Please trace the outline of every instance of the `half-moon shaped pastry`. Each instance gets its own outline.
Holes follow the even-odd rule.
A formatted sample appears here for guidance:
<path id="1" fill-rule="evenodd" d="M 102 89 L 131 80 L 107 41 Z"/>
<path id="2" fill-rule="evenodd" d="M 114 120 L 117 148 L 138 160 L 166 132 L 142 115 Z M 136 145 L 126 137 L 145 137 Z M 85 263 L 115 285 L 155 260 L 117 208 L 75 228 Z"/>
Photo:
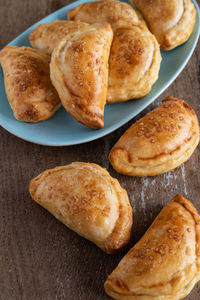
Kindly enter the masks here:
<path id="1" fill-rule="evenodd" d="M 29 36 L 29 39 L 32 46 L 33 47 L 37 49 L 41 50 L 47 53 L 47 54 L 51 54 L 52 53 L 54 49 L 60 41 L 62 39 L 68 34 L 78 30 L 87 26 L 87 24 L 86 23 L 70 21 L 60 20 L 55 20 L 49 23 L 41 24 L 36 28 L 33 30 Z"/>
<path id="2" fill-rule="evenodd" d="M 74 9 L 68 12 L 68 19 L 90 23 L 107 21 L 111 24 L 114 34 L 109 61 L 109 72 L 108 83 L 107 102 L 110 103 L 119 102 L 142 97 L 148 93 L 151 90 L 152 86 L 158 78 L 161 60 L 160 49 L 157 41 L 153 35 L 150 32 L 141 16 L 128 4 L 113 0 L 105 0 L 101 1 L 89 2 L 80 5 Z"/>
<path id="3" fill-rule="evenodd" d="M 151 31 L 156 37 L 162 49 L 166 50 L 170 50 L 180 45 L 186 41 L 192 33 L 196 17 L 196 10 L 191 0 L 155 0 L 151 1 L 147 0 L 130 0 L 141 12 L 148 24 Z"/>
<path id="4" fill-rule="evenodd" d="M 129 99 L 134 99 L 142 97 L 148 93 L 158 78 L 160 68 L 161 58 L 160 49 L 156 39 L 143 25 L 129 24 L 122 24 L 116 23 L 117 26 L 114 29 L 114 36 L 110 54 L 109 65 L 108 90 L 107 95 L 107 102 L 110 103 L 125 101 Z"/>
<path id="5" fill-rule="evenodd" d="M 129 241 L 132 224 L 132 212 L 127 193 L 120 185 L 117 179 L 112 178 L 106 170 L 95 164 L 89 163 L 75 162 L 69 165 L 45 171 L 39 175 L 30 182 L 29 189 L 32 199 L 45 208 L 64 224 L 82 236 L 93 242 L 103 250 L 108 253 L 114 253 L 125 245 Z"/>
<path id="6" fill-rule="evenodd" d="M 60 101 L 57 93 L 50 80 L 50 68 L 49 70 L 50 57 L 41 51 L 26 47 L 6 46 L 0 54 L 0 60 L 4 73 L 5 86 L 7 97 L 16 119 L 20 121 L 33 123 L 49 119 L 57 111 L 60 106 Z"/>
<path id="7" fill-rule="evenodd" d="M 149 113 L 130 127 L 122 136 L 109 153 L 109 159 L 112 165 L 117 172 L 132 176 L 151 176 L 163 173 L 173 169 L 179 166 L 189 159 L 199 142 L 199 126 L 197 117 L 194 111 L 187 103 L 180 99 L 168 97 L 160 106 Z"/>
<path id="8" fill-rule="evenodd" d="M 183 298 L 189 294 L 196 282 L 200 280 L 200 218 L 193 204 L 178 194 L 162 210 L 146 233 L 141 239 L 128 253 L 121 261 L 118 266 L 107 279 L 105 283 L 105 290 L 108 295 L 115 299 L 124 300 L 178 300 Z"/>
<path id="9" fill-rule="evenodd" d="M 50 67 L 51 73 L 51 79 L 53 84 L 58 92 L 62 103 L 67 112 L 73 116 L 79 122 L 87 126 L 95 129 L 102 128 L 104 124 L 103 116 L 104 112 L 104 108 L 106 101 L 108 73 L 108 61 L 113 34 L 110 24 L 106 23 L 104 24 L 96 24 L 88 26 L 68 35 L 63 39 L 60 42 L 54 50 L 52 55 Z"/>
<path id="10" fill-rule="evenodd" d="M 88 2 L 81 4 L 68 12 L 67 15 L 68 19 L 71 20 L 85 22 L 89 24 L 99 23 L 103 23 L 107 22 L 111 24 L 112 28 L 116 22 L 120 21 L 121 22 L 127 22 L 136 24 L 141 23 L 146 26 L 146 24 L 142 16 L 137 10 L 132 8 L 129 4 L 114 0 L 99 0 L 101 1 Z"/>

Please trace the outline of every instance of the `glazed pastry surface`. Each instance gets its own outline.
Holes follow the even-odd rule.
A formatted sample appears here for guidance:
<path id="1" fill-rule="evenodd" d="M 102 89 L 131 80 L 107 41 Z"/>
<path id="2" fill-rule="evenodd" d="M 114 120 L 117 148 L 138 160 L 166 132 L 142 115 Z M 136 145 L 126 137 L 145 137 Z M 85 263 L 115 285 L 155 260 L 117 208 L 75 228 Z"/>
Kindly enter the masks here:
<path id="1" fill-rule="evenodd" d="M 109 61 L 109 74 L 108 83 L 107 102 L 110 103 L 126 101 L 135 98 L 139 98 L 144 96 L 151 90 L 152 86 L 158 78 L 161 60 L 160 49 L 156 39 L 149 31 L 141 15 L 128 4 L 113 0 L 102 0 L 104 1 L 89 2 L 80 5 L 68 13 L 68 19 L 90 23 L 107 21 L 111 24 L 114 34 Z"/>
<path id="2" fill-rule="evenodd" d="M 143 24 L 146 26 L 145 22 L 142 16 L 137 10 L 132 8 L 129 4 L 114 0 L 99 0 L 101 1 L 88 2 L 81 4 L 75 8 L 69 11 L 67 15 L 68 19 L 71 20 L 85 22 L 89 24 L 97 23 L 102 23 L 109 22 L 113 28 L 117 22 L 121 21 L 119 22 Z"/>
<path id="3" fill-rule="evenodd" d="M 7 97 L 16 119 L 20 121 L 33 123 L 49 119 L 57 111 L 60 106 L 60 101 L 57 93 L 50 80 L 50 68 L 49 70 L 50 57 L 41 51 L 26 47 L 6 46 L 0 54 L 0 62 L 2 66 L 4 74 L 5 86 Z"/>
<path id="4" fill-rule="evenodd" d="M 128 253 L 121 261 L 117 267 L 106 280 L 105 285 L 105 290 L 108 295 L 115 299 L 124 300 L 178 300 L 183 298 L 188 295 L 196 283 L 200 278 L 200 216 L 190 201 L 178 194 L 164 207 L 151 226 L 141 239 Z"/>
<path id="5" fill-rule="evenodd" d="M 135 123 L 126 131 L 110 151 L 109 158 L 110 161 L 115 170 L 120 173 L 132 176 L 151 176 L 160 174 L 176 168 L 189 159 L 199 142 L 199 126 L 197 117 L 194 111 L 187 103 L 180 99 L 169 97 L 164 100 L 162 104 Z"/>
<path id="6" fill-rule="evenodd" d="M 156 37 L 162 49 L 166 50 L 170 50 L 178 46 L 187 41 L 193 30 L 196 17 L 196 10 L 191 0 L 156 0 L 152 1 L 146 0 L 131 0 L 132 3 L 140 10 L 144 17 L 151 31 Z"/>
<path id="7" fill-rule="evenodd" d="M 160 49 L 158 44 L 155 38 L 148 30 L 144 29 L 144 26 L 132 24 L 123 25 L 119 23 L 119 26 L 116 26 L 114 30 L 114 36 L 110 54 L 109 65 L 108 91 L 107 96 L 107 103 L 121 102 L 130 99 L 134 99 L 142 97 L 148 93 L 158 78 L 161 60 Z"/>
<path id="8" fill-rule="evenodd" d="M 104 24 L 96 24 L 88 26 L 68 35 L 63 39 L 59 43 L 53 52 L 50 66 L 52 82 L 58 92 L 62 103 L 66 110 L 79 122 L 89 127 L 96 129 L 102 128 L 104 124 L 103 116 L 104 112 L 104 108 L 106 101 L 108 73 L 108 61 L 113 34 L 110 24 L 106 23 Z"/>
<path id="9" fill-rule="evenodd" d="M 30 42 L 32 46 L 33 47 L 37 49 L 41 50 L 47 53 L 47 54 L 51 54 L 52 53 L 54 49 L 60 41 L 62 39 L 68 34 L 78 30 L 87 26 L 87 24 L 86 23 L 70 21 L 60 20 L 55 20 L 49 23 L 41 24 L 37 27 L 37 28 L 32 31 L 29 37 Z"/>
<path id="10" fill-rule="evenodd" d="M 95 164 L 89 163 L 75 162 L 69 165 L 48 170 L 35 177 L 30 183 L 29 188 L 32 199 L 45 208 L 55 216 L 59 220 L 77 233 L 93 242 L 103 250 L 108 253 L 114 253 L 125 245 L 129 241 L 132 224 L 132 211 L 127 193 L 120 185 L 117 179 L 112 178 L 106 170 Z"/>

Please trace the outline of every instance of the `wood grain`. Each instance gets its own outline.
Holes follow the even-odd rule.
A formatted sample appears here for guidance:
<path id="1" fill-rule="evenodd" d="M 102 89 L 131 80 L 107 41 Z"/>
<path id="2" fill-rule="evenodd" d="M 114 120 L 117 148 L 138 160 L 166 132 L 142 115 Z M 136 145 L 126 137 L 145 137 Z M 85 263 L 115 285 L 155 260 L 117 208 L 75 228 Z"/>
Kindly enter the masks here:
<path id="1" fill-rule="evenodd" d="M 148 178 L 133 178 L 117 174 L 112 168 L 107 159 L 109 150 L 122 134 L 134 121 L 159 104 L 164 97 L 170 95 L 184 99 L 190 103 L 199 116 L 200 112 L 200 43 L 199 43 L 190 61 L 175 82 L 149 107 L 138 116 L 127 124 L 113 133 L 96 141 L 77 146 L 54 148 L 41 146 L 29 143 L 19 139 L 0 128 L 0 164 L 1 168 L 0 179 L 0 300 L 67 300 L 98 300 L 111 299 L 104 294 L 103 284 L 107 276 L 115 267 L 126 252 L 144 233 L 164 205 L 178 192 L 192 201 L 200 213 L 200 174 L 199 170 L 200 158 L 200 145 L 189 161 L 174 171 L 159 176 Z M 90 242 L 80 237 L 65 227 L 47 212 L 32 201 L 28 193 L 28 186 L 29 180 L 43 170 L 60 165 L 71 163 L 73 161 L 95 162 L 108 169 L 111 175 L 117 178 L 129 194 L 134 214 L 134 223 L 131 240 L 124 252 L 117 255 L 108 255 L 104 253 Z M 16 36 L 40 19 L 63 6 L 74 1 L 54 0 L 40 0 L 36 1 L 24 0 L 0 0 L 0 49 Z M 186 299 L 191 300 L 200 299 L 200 284 L 197 285 Z"/>

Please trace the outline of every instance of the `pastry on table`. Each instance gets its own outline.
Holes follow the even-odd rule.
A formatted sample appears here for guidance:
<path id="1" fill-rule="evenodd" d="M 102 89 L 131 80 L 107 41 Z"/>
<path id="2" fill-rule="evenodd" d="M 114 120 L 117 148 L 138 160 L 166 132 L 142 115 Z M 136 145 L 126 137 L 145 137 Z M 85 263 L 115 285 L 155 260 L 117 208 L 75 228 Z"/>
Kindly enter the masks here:
<path id="1" fill-rule="evenodd" d="M 130 0 L 140 11 L 144 17 L 151 31 L 156 37 L 162 49 L 166 50 L 170 50 L 180 45 L 186 41 L 190 36 L 193 30 L 195 22 L 196 16 L 196 10 L 191 0 L 155 0 L 151 1 L 147 0 Z"/>
<path id="2" fill-rule="evenodd" d="M 151 90 L 152 86 L 158 78 L 161 60 L 160 49 L 157 41 L 147 28 L 145 23 L 141 16 L 128 4 L 113 0 L 102 0 L 104 1 L 88 2 L 80 5 L 74 9 L 68 12 L 68 19 L 90 23 L 107 21 L 111 24 L 114 34 L 109 61 L 109 72 L 108 83 L 107 102 L 110 103 L 126 101 L 135 98 L 139 98 L 144 96 Z"/>
<path id="3" fill-rule="evenodd" d="M 197 117 L 193 109 L 183 100 L 171 97 L 167 97 L 160 106 L 147 114 L 141 119 L 132 125 L 122 136 L 110 151 L 109 159 L 114 169 L 120 173 L 132 176 L 151 176 L 160 174 L 174 169 L 182 164 L 189 159 L 199 142 L 199 126 Z"/>
<path id="4" fill-rule="evenodd" d="M 114 253 L 128 243 L 130 236 L 130 232 L 132 225 L 132 210 L 127 193 L 120 185 L 117 179 L 112 178 L 106 170 L 99 166 L 92 163 L 75 162 L 69 165 L 47 170 L 30 181 L 29 189 L 32 199 L 45 208 L 55 216 L 59 220 L 77 233 L 93 242 L 103 250 L 108 253 Z"/>
<path id="5" fill-rule="evenodd" d="M 33 123 L 49 119 L 57 111 L 60 106 L 60 101 L 57 93 L 50 80 L 50 70 L 49 66 L 50 60 L 50 56 L 41 51 L 27 47 L 7 46 L 2 51 L 0 54 L 0 62 L 2 66 L 4 74 L 5 86 L 7 97 L 16 119 L 20 121 Z"/>
<path id="6" fill-rule="evenodd" d="M 104 108 L 106 101 L 108 73 L 108 61 L 113 35 L 111 27 L 109 23 L 105 23 L 103 24 L 98 24 L 90 25 L 66 36 L 65 38 L 61 40 L 52 53 L 50 68 L 52 82 L 56 89 L 60 97 L 62 103 L 67 112 L 73 116 L 78 121 L 86 126 L 96 129 L 102 128 L 104 125 L 104 121 L 103 117 L 104 113 Z"/>
<path id="7" fill-rule="evenodd" d="M 109 103 L 120 102 L 145 96 L 151 89 L 158 78 L 160 68 L 161 58 L 160 49 L 156 39 L 150 32 L 141 25 L 131 24 L 124 24 L 116 23 L 114 30 L 113 28 L 114 34 L 109 61 L 109 72 L 108 83 L 107 102 Z"/>
<path id="8" fill-rule="evenodd" d="M 49 23 L 41 24 L 34 29 L 29 36 L 29 39 L 32 46 L 33 47 L 37 49 L 41 50 L 47 53 L 47 54 L 51 54 L 56 46 L 59 42 L 62 39 L 68 34 L 78 30 L 87 26 L 87 24 L 86 23 L 70 21 L 62 20 L 55 20 Z"/>
<path id="9" fill-rule="evenodd" d="M 114 26 L 114 24 L 120 20 L 121 21 L 132 23 L 142 24 L 146 26 L 145 22 L 138 10 L 132 8 L 129 4 L 114 0 L 101 0 L 99 1 L 87 2 L 79 5 L 67 13 L 67 16 L 69 20 L 85 22 L 89 24 L 98 23 L 96 22 L 102 23 L 107 22 Z"/>
<path id="10" fill-rule="evenodd" d="M 105 290 L 108 295 L 115 299 L 122 300 L 178 300 L 183 298 L 188 295 L 196 283 L 200 278 L 200 217 L 197 211 L 190 201 L 178 194 L 164 207 L 151 226 L 139 241 L 128 253 L 121 261 L 117 267 L 106 280 L 105 285 Z"/>

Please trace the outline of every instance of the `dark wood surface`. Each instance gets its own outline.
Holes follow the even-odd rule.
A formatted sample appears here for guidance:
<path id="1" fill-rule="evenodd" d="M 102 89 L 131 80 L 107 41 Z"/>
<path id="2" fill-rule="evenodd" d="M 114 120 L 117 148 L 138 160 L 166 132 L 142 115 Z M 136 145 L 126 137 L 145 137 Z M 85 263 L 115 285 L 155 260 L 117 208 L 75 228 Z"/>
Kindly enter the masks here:
<path id="1" fill-rule="evenodd" d="M 103 284 L 107 276 L 116 266 L 122 257 L 144 233 L 164 205 L 178 192 L 182 194 L 192 201 L 200 212 L 200 174 L 199 170 L 200 156 L 200 145 L 196 150 L 189 161 L 174 171 L 159 176 L 148 178 L 133 178 L 117 174 L 112 168 L 108 161 L 108 152 L 124 131 L 133 123 L 135 119 L 111 134 L 96 141 L 76 146 L 55 148 L 37 145 L 26 142 L 12 135 L 0 127 L 0 300 L 91 300 L 98 300 L 109 299 L 104 292 Z M 30 179 L 45 169 L 70 163 L 73 161 L 94 162 L 106 167 L 112 176 L 116 177 L 128 192 L 133 209 L 134 223 L 131 240 L 124 252 L 116 255 L 107 255 L 90 242 L 80 237 L 68 229 L 47 212 L 32 201 L 28 192 L 28 184 Z M 52 12 L 73 1 L 56 0 L 40 0 L 36 1 L 24 0 L 0 0 L 0 49 L 31 25 Z M 140 117 L 160 103 L 164 97 L 170 95 L 187 100 L 200 116 L 200 43 L 199 43 L 190 61 L 177 79 L 154 103 L 139 115 L 136 119 Z M 198 283 L 186 300 L 193 300 L 200 299 L 200 285 Z"/>

